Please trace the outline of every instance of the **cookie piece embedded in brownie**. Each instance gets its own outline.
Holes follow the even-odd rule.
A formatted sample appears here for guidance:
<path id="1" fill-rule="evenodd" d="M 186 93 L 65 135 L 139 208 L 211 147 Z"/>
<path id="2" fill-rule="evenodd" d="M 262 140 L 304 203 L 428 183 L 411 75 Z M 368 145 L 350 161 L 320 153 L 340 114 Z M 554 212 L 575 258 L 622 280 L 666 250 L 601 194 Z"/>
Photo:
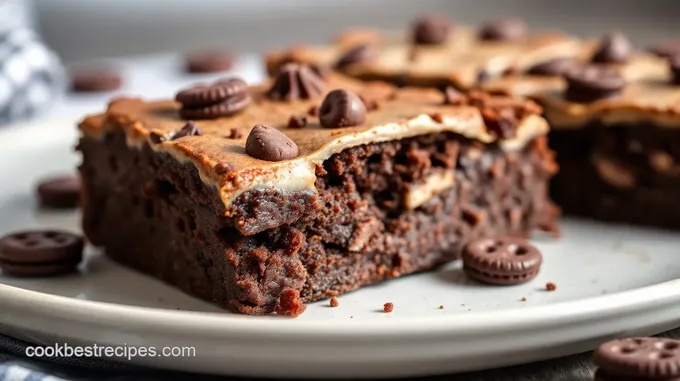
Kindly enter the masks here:
<path id="1" fill-rule="evenodd" d="M 398 89 L 383 83 L 364 83 L 332 73 L 324 77 L 299 69 L 280 73 L 297 86 L 296 95 L 289 94 L 290 86 L 279 86 L 283 80 L 248 88 L 234 87 L 234 79 L 194 89 L 173 101 L 146 102 L 136 99 L 115 100 L 104 114 L 87 118 L 79 125 L 82 133 L 83 226 L 89 241 L 105 248 L 108 256 L 176 286 L 186 292 L 240 313 L 297 315 L 305 303 L 337 295 L 390 278 L 428 269 L 457 258 L 465 241 L 480 236 L 526 236 L 536 229 L 553 229 L 556 213 L 547 195 L 547 182 L 557 169 L 546 141 L 547 125 L 533 102 L 480 94 L 464 98 L 458 105 L 444 104 L 444 94 L 432 89 Z M 202 117 L 191 124 L 179 116 L 183 107 L 206 108 L 215 112 L 190 113 Z M 289 127 L 293 115 L 306 115 L 306 125 Z M 251 102 L 239 109 L 216 105 L 241 103 L 246 96 Z M 306 113 L 313 106 L 319 110 L 313 115 Z M 378 107 L 362 107 L 365 101 Z M 235 127 L 243 134 L 232 134 Z"/>
<path id="2" fill-rule="evenodd" d="M 676 59 L 641 51 L 628 52 L 622 36 L 606 36 L 600 41 L 583 45 L 582 53 L 575 58 L 571 68 L 560 75 L 540 75 L 531 72 L 521 73 L 485 83 L 485 90 L 506 94 L 530 96 L 543 106 L 546 118 L 551 125 L 550 144 L 557 152 L 561 172 L 553 180 L 551 188 L 553 196 L 566 213 L 592 217 L 608 221 L 680 228 L 680 212 L 674 206 L 674 191 L 680 184 L 680 93 L 680 62 Z"/>

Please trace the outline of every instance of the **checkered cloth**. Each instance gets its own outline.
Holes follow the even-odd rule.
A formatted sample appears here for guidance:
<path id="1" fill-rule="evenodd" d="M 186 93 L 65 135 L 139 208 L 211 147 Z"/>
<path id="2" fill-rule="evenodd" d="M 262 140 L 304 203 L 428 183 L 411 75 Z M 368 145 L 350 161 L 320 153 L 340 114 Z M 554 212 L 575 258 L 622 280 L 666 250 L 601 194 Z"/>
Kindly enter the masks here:
<path id="1" fill-rule="evenodd" d="M 50 51 L 30 29 L 19 27 L 4 30 L 0 29 L 0 126 L 8 124 L 34 115 L 45 109 L 64 91 L 64 71 L 56 55 Z M 12 16 L 0 12 L 0 26 L 6 25 L 2 17 Z"/>

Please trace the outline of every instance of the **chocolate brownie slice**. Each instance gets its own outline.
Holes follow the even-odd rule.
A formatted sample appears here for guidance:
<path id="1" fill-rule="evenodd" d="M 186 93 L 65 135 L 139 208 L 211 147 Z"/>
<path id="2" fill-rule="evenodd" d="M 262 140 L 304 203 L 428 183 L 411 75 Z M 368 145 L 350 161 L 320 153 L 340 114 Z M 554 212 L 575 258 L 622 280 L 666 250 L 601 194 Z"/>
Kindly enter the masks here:
<path id="1" fill-rule="evenodd" d="M 450 24 L 448 20 L 430 16 L 417 20 L 409 31 L 398 33 L 390 33 L 369 29 L 355 29 L 342 34 L 331 45 L 321 46 L 299 45 L 285 50 L 271 51 L 266 57 L 268 72 L 273 75 L 283 63 L 300 62 L 321 67 L 331 68 L 356 78 L 367 80 L 385 80 L 399 85 L 444 87 L 451 86 L 465 90 L 475 87 L 481 82 L 517 71 L 522 72 L 536 63 L 557 57 L 571 57 L 581 48 L 579 41 L 561 33 L 552 31 L 529 31 L 520 20 L 495 20 L 476 28 Z"/>
<path id="2" fill-rule="evenodd" d="M 478 93 L 446 106 L 440 91 L 423 89 L 395 89 L 387 84 L 358 82 L 332 73 L 320 81 L 300 69 L 288 70 L 272 83 L 241 90 L 238 80 L 224 81 L 210 88 L 210 97 L 230 100 L 208 107 L 196 105 L 207 100 L 205 88 L 182 93 L 183 106 L 174 101 L 145 102 L 139 99 L 120 99 L 112 102 L 104 114 L 88 117 L 80 124 L 83 161 L 80 169 L 84 186 L 84 230 L 90 242 L 105 248 L 109 257 L 163 280 L 188 293 L 237 312 L 258 315 L 274 312 L 292 317 L 302 312 L 304 303 L 334 296 L 391 278 L 428 269 L 458 258 L 463 244 L 474 237 L 504 235 L 527 236 L 535 229 L 553 230 L 556 211 L 547 197 L 547 182 L 557 169 L 546 141 L 547 124 L 534 103 Z M 179 112 L 209 118 L 188 123 Z M 364 115 L 356 99 L 368 106 Z M 218 111 L 231 116 L 215 117 Z"/>
<path id="3" fill-rule="evenodd" d="M 580 53 L 574 57 L 570 69 L 560 73 L 533 73 L 529 71 L 500 79 L 491 80 L 484 84 L 484 89 L 496 93 L 528 96 L 540 103 L 551 126 L 550 146 L 557 151 L 560 173 L 554 178 L 551 188 L 553 197 L 566 213 L 590 217 L 615 222 L 633 223 L 680 229 L 680 209 L 674 207 L 675 191 L 680 185 L 680 113 L 680 87 L 670 61 L 665 57 L 620 48 L 622 35 L 607 35 L 598 41 L 584 43 Z"/>

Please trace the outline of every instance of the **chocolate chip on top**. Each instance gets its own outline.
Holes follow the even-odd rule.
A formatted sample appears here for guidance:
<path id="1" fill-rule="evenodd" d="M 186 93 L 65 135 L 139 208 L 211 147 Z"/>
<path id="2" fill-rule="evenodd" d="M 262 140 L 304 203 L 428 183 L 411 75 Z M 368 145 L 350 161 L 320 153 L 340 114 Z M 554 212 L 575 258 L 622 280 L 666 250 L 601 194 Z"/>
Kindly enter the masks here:
<path id="1" fill-rule="evenodd" d="M 186 119 L 212 119 L 229 116 L 233 115 L 242 111 L 251 103 L 252 99 L 247 92 L 247 86 L 245 82 L 239 78 L 229 78 L 231 79 L 222 80 L 209 85 L 198 85 L 180 92 L 176 96 L 176 100 L 183 105 L 179 112 L 182 117 Z"/>
<path id="2" fill-rule="evenodd" d="M 352 65 L 369 61 L 373 59 L 376 55 L 376 49 L 374 45 L 370 44 L 360 44 L 353 47 L 346 51 L 336 63 L 336 67 L 340 69 L 345 68 Z"/>
<path id="3" fill-rule="evenodd" d="M 317 97 L 323 93 L 324 85 L 322 78 L 318 75 L 308 66 L 304 64 L 293 63 L 289 63 L 282 66 L 272 86 L 267 93 L 267 97 L 273 100 L 281 100 L 292 101 L 300 99 L 307 99 Z"/>
<path id="4" fill-rule="evenodd" d="M 587 65 L 572 67 L 564 76 L 568 85 L 565 97 L 568 101 L 584 103 L 595 101 L 600 99 L 609 98 L 619 95 L 627 83 L 622 75 L 615 69 L 610 67 L 599 65 Z"/>
<path id="5" fill-rule="evenodd" d="M 329 93 L 324 100 L 319 110 L 319 118 L 321 126 L 328 128 L 334 128 L 356 126 L 362 124 L 365 120 L 367 112 L 366 107 L 364 103 L 359 96 L 352 92 L 342 89 L 338 89 Z"/>
<path id="6" fill-rule="evenodd" d="M 414 23 L 413 32 L 413 42 L 417 44 L 432 45 L 443 44 L 448 40 L 451 28 L 451 21 L 445 17 L 436 15 L 428 15 L 420 18 Z"/>
<path id="7" fill-rule="evenodd" d="M 188 136 L 198 136 L 202 135 L 201 129 L 196 125 L 194 121 L 188 121 L 180 130 L 173 134 L 171 140 L 176 140 Z"/>
<path id="8" fill-rule="evenodd" d="M 624 34 L 618 31 L 606 35 L 601 39 L 597 49 L 592 58 L 592 62 L 597 63 L 625 63 L 628 59 L 632 51 L 632 46 L 630 42 Z"/>
<path id="9" fill-rule="evenodd" d="M 479 30 L 479 39 L 490 41 L 509 41 L 521 39 L 527 35 L 527 28 L 524 22 L 518 19 L 508 18 L 510 19 L 504 19 L 494 20 L 487 23 Z"/>
<path id="10" fill-rule="evenodd" d="M 557 58 L 551 60 L 539 63 L 533 66 L 527 70 L 527 74 L 541 76 L 561 76 L 563 75 L 574 66 L 576 62 L 573 58 Z"/>
<path id="11" fill-rule="evenodd" d="M 264 125 L 255 125 L 246 139 L 246 153 L 255 158 L 267 161 L 280 161 L 292 159 L 298 156 L 299 152 L 296 143 L 280 131 L 272 127 Z"/>
<path id="12" fill-rule="evenodd" d="M 671 72 L 672 74 L 672 83 L 677 84 L 675 85 L 680 85 L 680 54 L 677 55 L 669 59 L 669 63 Z"/>

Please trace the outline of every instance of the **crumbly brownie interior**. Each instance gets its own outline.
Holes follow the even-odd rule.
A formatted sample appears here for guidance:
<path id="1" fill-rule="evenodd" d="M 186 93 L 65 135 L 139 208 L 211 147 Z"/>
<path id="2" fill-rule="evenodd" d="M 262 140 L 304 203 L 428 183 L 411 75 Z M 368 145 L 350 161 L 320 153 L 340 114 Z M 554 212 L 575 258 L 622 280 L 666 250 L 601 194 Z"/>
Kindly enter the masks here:
<path id="1" fill-rule="evenodd" d="M 675 204 L 680 185 L 680 130 L 660 127 L 648 122 L 624 125 L 605 126 L 598 122 L 594 122 L 582 129 L 552 130 L 549 143 L 557 151 L 560 171 L 553 180 L 551 191 L 554 199 L 563 209 L 565 213 L 590 217 L 612 222 L 632 223 L 680 229 L 680 204 Z"/>
<path id="2" fill-rule="evenodd" d="M 238 197 L 227 214 L 215 187 L 202 182 L 195 167 L 189 163 L 180 163 L 168 154 L 154 152 L 148 145 L 140 149 L 127 147 L 123 132 L 114 132 L 99 140 L 83 136 L 79 146 L 85 159 L 80 169 L 84 184 L 84 229 L 91 242 L 105 248 L 108 255 L 116 260 L 171 283 L 186 292 L 242 313 L 265 314 L 274 311 L 287 315 L 299 314 L 303 303 L 341 294 L 385 279 L 428 269 L 457 258 L 464 243 L 472 237 L 502 235 L 527 236 L 534 228 L 553 229 L 556 213 L 547 196 L 547 182 L 557 168 L 544 136 L 537 138 L 519 152 L 506 152 L 494 145 L 486 146 L 452 133 L 435 134 L 397 141 L 355 147 L 334 155 L 316 170 L 318 196 L 311 194 L 287 194 L 269 191 L 250 191 Z M 404 194 L 428 176 L 444 171 L 454 171 L 455 184 L 411 211 L 404 207 Z M 253 234 L 239 230 L 244 218 L 266 219 L 268 228 Z"/>

